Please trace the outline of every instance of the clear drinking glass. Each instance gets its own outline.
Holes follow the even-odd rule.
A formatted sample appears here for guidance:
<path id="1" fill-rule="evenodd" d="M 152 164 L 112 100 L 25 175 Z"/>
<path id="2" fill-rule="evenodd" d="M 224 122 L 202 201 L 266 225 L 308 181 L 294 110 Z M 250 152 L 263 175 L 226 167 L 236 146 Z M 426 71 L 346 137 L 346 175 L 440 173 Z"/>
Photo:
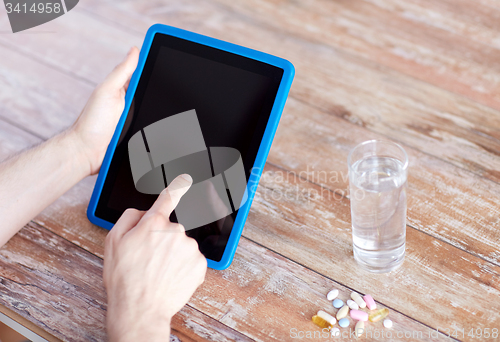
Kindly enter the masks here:
<path id="1" fill-rule="evenodd" d="M 353 232 L 353 250 L 355 259 L 361 267 L 369 271 L 378 273 L 389 272 L 397 268 L 402 264 L 405 254 L 406 228 L 406 204 L 408 157 L 402 146 L 392 142 L 380 140 L 370 140 L 360 144 L 351 151 L 348 158 L 352 228 Z"/>

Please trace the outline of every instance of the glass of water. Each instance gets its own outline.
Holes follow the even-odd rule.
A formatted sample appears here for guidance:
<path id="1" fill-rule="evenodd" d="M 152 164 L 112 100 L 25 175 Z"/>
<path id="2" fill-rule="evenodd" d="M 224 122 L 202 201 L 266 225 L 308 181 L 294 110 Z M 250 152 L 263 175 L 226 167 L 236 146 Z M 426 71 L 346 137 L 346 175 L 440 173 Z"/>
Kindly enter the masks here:
<path id="1" fill-rule="evenodd" d="M 406 204 L 408 157 L 402 146 L 392 142 L 380 140 L 370 140 L 360 144 L 351 151 L 348 157 L 350 192 L 351 213 L 353 236 L 353 246 L 354 258 L 363 269 L 373 272 L 380 273 L 389 272 L 397 268 L 402 264 L 405 254 L 406 230 Z"/>

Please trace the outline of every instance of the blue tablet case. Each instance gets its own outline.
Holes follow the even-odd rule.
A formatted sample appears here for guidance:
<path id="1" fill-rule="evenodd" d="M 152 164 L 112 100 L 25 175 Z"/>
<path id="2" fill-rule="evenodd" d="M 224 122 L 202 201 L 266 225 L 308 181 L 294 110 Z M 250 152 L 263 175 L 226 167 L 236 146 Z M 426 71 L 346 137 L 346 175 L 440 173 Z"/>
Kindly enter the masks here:
<path id="1" fill-rule="evenodd" d="M 105 155 L 87 210 L 87 215 L 90 221 L 95 224 L 109 230 L 113 227 L 113 223 L 107 221 L 95 216 L 95 212 L 116 146 L 122 130 L 145 63 L 154 37 L 156 33 L 168 35 L 205 45 L 263 62 L 283 69 L 283 75 L 259 149 L 247 185 L 246 193 L 247 199 L 238 212 L 224 252 L 220 261 L 208 260 L 208 267 L 219 270 L 229 267 L 232 261 L 260 178 L 283 110 L 294 75 L 294 67 L 290 62 L 281 58 L 251 49 L 181 29 L 161 24 L 155 24 L 149 28 L 142 46 L 137 67 L 130 81 L 125 98 L 125 107 Z"/>

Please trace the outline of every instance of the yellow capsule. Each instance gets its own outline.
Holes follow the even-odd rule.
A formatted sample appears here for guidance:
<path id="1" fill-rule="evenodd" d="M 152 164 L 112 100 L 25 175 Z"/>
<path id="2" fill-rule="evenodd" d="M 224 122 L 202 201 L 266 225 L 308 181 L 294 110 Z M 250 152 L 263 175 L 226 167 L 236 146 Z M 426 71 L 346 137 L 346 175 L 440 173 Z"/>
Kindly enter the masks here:
<path id="1" fill-rule="evenodd" d="M 369 315 L 369 320 L 372 322 L 376 322 L 381 320 L 388 316 L 389 312 L 390 311 L 386 308 L 384 308 L 374 312 Z"/>
<path id="2" fill-rule="evenodd" d="M 351 293 L 351 298 L 360 308 L 364 308 L 366 307 L 366 303 L 363 299 L 358 293 L 354 292 Z"/>
<path id="3" fill-rule="evenodd" d="M 349 311 L 349 307 L 346 305 L 345 305 L 337 312 L 336 317 L 336 319 L 339 320 L 346 317 L 347 316 Z"/>
<path id="4" fill-rule="evenodd" d="M 326 328 L 329 330 L 334 326 L 321 317 L 317 315 L 314 315 L 312 318 L 313 323 L 317 325 L 319 327 L 323 329 Z"/>
<path id="5" fill-rule="evenodd" d="M 358 321 L 355 326 L 355 333 L 356 337 L 361 337 L 364 332 L 365 328 L 364 326 L 364 322 L 362 321 Z"/>
<path id="6" fill-rule="evenodd" d="M 336 319 L 332 316 L 326 312 L 322 310 L 319 310 L 317 314 L 317 316 L 318 316 L 322 318 L 328 322 L 329 324 L 334 325 L 336 323 Z"/>

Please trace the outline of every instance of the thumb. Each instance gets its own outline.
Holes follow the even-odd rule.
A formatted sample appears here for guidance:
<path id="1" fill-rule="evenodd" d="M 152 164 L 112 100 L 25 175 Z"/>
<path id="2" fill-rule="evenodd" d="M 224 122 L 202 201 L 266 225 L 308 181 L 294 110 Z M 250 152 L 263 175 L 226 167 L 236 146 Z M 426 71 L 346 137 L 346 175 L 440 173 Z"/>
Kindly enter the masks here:
<path id="1" fill-rule="evenodd" d="M 125 86 L 135 70 L 137 66 L 139 55 L 139 50 L 134 45 L 129 51 L 125 59 L 113 69 L 113 70 L 106 78 L 103 83 L 103 86 L 116 90 L 120 89 Z"/>

